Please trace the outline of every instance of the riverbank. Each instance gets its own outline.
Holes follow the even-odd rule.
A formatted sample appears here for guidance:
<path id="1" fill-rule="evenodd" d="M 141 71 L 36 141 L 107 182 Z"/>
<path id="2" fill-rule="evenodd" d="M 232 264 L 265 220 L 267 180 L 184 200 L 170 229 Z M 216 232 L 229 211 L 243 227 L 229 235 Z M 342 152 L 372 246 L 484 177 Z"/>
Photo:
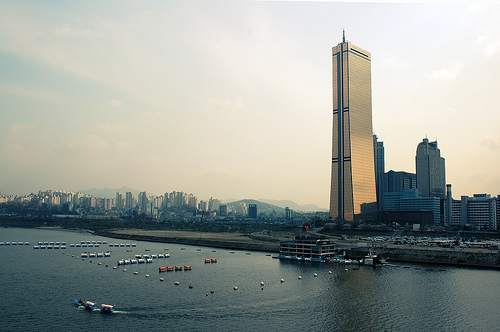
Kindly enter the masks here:
<path id="1" fill-rule="evenodd" d="M 418 263 L 427 264 L 448 265 L 466 267 L 483 268 L 500 270 L 500 253 L 486 250 L 470 250 L 442 248 L 432 248 L 426 247 L 410 248 L 402 247 L 398 248 L 394 247 L 387 247 L 385 248 L 377 248 L 372 251 L 375 253 L 381 255 L 391 263 L 396 262 Z M 366 248 L 352 248 L 350 252 L 351 255 L 361 254 L 366 251 Z"/>
<path id="2" fill-rule="evenodd" d="M 500 253 L 495 251 L 476 249 L 469 249 L 414 246 L 406 247 L 389 244 L 385 245 L 372 246 L 368 243 L 364 246 L 358 246 L 348 245 L 342 241 L 338 241 L 339 248 L 345 248 L 348 256 L 357 257 L 362 257 L 367 254 L 370 248 L 374 253 L 381 255 L 392 263 L 397 262 L 449 265 L 465 267 L 484 268 L 500 270 Z M 249 235 L 229 233 L 209 233 L 184 231 L 136 230 L 110 230 L 95 232 L 95 234 L 107 237 L 131 240 L 181 244 L 238 250 L 265 251 L 263 252 L 279 253 L 279 240 Z"/>
<path id="3" fill-rule="evenodd" d="M 201 246 L 227 249 L 240 250 L 262 251 L 275 253 L 279 253 L 279 241 L 265 241 L 249 235 L 228 233 L 210 233 L 182 231 L 169 231 L 159 230 L 155 231 L 149 230 L 132 230 L 127 229 L 123 230 L 109 230 L 94 232 L 94 234 L 102 236 L 121 239 L 168 243 L 173 243 L 197 246 Z"/>

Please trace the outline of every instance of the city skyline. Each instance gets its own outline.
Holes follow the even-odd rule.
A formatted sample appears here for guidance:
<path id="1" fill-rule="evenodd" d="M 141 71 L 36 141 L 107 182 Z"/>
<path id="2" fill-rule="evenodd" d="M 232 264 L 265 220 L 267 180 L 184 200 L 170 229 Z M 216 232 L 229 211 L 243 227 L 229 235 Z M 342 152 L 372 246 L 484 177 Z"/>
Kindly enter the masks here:
<path id="1" fill-rule="evenodd" d="M 452 184 L 455 197 L 477 193 L 498 193 L 500 178 L 496 166 L 500 161 L 500 137 L 496 125 L 500 120 L 495 101 L 500 71 L 500 9 L 498 5 L 374 3 L 222 1 L 167 3 L 153 1 L 148 3 L 124 2 L 118 4 L 93 1 L 69 4 L 49 1 L 41 3 L 1 2 L 0 7 L 0 131 L 0 193 L 7 195 L 21 195 L 47 188 L 76 191 L 92 188 L 114 188 L 126 186 L 156 193 L 168 190 L 195 192 L 201 197 L 290 199 L 300 204 L 315 204 L 323 208 L 329 207 L 331 167 L 331 47 L 337 44 L 345 27 L 347 40 L 370 51 L 372 58 L 373 131 L 384 144 L 386 170 L 415 172 L 415 146 L 425 137 L 438 141 L 442 155 L 446 157 L 446 181 Z"/>

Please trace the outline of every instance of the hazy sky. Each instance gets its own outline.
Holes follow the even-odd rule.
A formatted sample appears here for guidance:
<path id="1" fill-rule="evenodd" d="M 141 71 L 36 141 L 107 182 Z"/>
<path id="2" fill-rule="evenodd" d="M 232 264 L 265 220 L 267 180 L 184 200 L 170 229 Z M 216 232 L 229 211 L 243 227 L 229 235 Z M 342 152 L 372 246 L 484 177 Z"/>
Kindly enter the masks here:
<path id="1" fill-rule="evenodd" d="M 348 41 L 372 53 L 373 129 L 385 146 L 386 170 L 415 171 L 415 150 L 424 137 L 436 140 L 446 163 L 446 182 L 452 184 L 454 198 L 475 193 L 500 194 L 500 5 L 436 4 L 258 1 L 0 1 L 0 194 L 26 194 L 47 188 L 70 191 L 127 186 L 159 195 L 173 190 L 196 194 L 199 199 L 258 198 L 289 199 L 301 204 L 313 203 L 327 209 L 330 195 L 332 118 L 331 48 L 341 42 L 344 27 Z"/>

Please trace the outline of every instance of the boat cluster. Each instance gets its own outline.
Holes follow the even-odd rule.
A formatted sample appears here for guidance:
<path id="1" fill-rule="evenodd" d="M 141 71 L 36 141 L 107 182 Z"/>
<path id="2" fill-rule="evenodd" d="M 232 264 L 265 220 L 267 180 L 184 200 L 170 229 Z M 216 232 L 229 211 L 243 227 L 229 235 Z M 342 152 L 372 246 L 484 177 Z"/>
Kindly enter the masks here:
<path id="1" fill-rule="evenodd" d="M 65 249 L 68 247 L 67 246 L 66 242 L 62 241 L 38 241 L 38 244 L 33 246 L 33 249 Z M 97 248 L 104 244 L 107 244 L 107 241 L 95 241 L 83 240 L 79 242 L 81 243 L 71 243 L 70 242 L 69 247 L 74 248 L 72 247 L 85 248 L 92 248 L 96 247 Z"/>
<path id="2" fill-rule="evenodd" d="M 83 259 L 83 258 L 87 258 L 106 257 L 110 257 L 111 255 L 111 253 L 109 252 L 97 252 L 99 253 L 93 252 L 94 253 L 87 252 L 89 253 L 81 253 L 80 257 Z"/>
<path id="3" fill-rule="evenodd" d="M 159 267 L 159 272 L 166 272 L 175 271 L 192 270 L 192 266 L 190 265 L 185 265 L 183 266 L 167 266 Z"/>
<path id="4" fill-rule="evenodd" d="M 119 243 L 121 244 L 116 243 L 112 244 L 114 243 L 109 243 L 109 247 L 136 247 L 136 244 L 134 243 Z"/>
<path id="5" fill-rule="evenodd" d="M 26 245 L 30 245 L 30 242 L 22 242 L 24 241 L 16 242 L 12 242 L 6 241 L 8 242 L 1 241 L 0 244 L 0 246 L 12 246 L 10 245 L 14 246 L 18 245 L 21 246 Z"/>
<path id="6" fill-rule="evenodd" d="M 170 257 L 170 254 L 166 253 L 159 253 L 161 254 L 156 254 L 148 255 L 150 254 L 140 255 L 135 255 L 135 258 L 131 259 L 123 259 L 118 261 L 117 264 L 120 265 L 142 264 L 146 264 L 153 263 L 153 260 L 157 259 L 168 258 Z"/>
<path id="7" fill-rule="evenodd" d="M 360 259 L 353 259 L 349 258 L 345 255 L 345 251 L 342 255 L 337 255 L 333 257 L 327 258 L 314 258 L 299 256 L 289 255 L 285 255 L 281 254 L 277 257 L 280 259 L 296 261 L 313 262 L 330 263 L 334 263 L 348 265 L 355 265 L 378 266 L 383 266 L 387 263 L 385 259 L 378 255 L 374 254 L 370 251 L 368 254 Z"/>
<path id="8" fill-rule="evenodd" d="M 205 258 L 205 263 L 216 263 L 219 261 L 215 258 L 207 258 L 206 260 Z"/>
<path id="9" fill-rule="evenodd" d="M 99 247 L 102 245 L 108 244 L 107 243 L 107 241 L 103 241 L 99 240 L 95 241 L 95 240 L 90 241 L 88 240 L 83 240 L 79 242 L 81 243 L 74 243 L 76 244 L 70 243 L 69 247 L 80 247 L 85 248 L 90 247 L 88 248 L 95 247 Z"/>
<path id="10" fill-rule="evenodd" d="M 81 299 L 77 300 L 75 300 L 75 304 L 80 307 L 82 307 L 87 310 L 90 311 L 99 311 L 103 313 L 113 313 L 115 310 L 114 305 L 101 304 L 100 308 L 96 306 L 97 305 L 93 302 L 89 301 L 85 301 Z"/>

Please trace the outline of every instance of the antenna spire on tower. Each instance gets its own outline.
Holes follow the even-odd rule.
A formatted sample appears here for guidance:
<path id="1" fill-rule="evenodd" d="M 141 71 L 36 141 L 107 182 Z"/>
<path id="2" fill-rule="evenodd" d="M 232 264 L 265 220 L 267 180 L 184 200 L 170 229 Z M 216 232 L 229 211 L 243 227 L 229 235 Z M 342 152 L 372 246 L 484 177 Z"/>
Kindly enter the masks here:
<path id="1" fill-rule="evenodd" d="M 345 43 L 345 29 L 343 29 L 343 43 Z"/>

